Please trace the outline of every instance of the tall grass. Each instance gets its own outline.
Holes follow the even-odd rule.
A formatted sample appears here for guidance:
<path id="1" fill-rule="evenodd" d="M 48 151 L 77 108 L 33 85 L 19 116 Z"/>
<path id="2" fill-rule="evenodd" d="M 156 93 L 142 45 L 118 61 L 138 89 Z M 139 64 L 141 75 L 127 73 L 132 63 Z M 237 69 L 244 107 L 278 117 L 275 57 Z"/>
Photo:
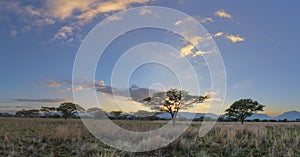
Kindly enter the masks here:
<path id="1" fill-rule="evenodd" d="M 179 138 L 169 145 L 159 149 L 148 152 L 134 153 L 120 151 L 110 147 L 102 143 L 92 135 L 85 127 L 79 119 L 71 119 L 67 120 L 61 119 L 16 118 L 0 118 L 0 156 L 292 156 L 300 156 L 300 123 L 246 123 L 242 125 L 238 123 L 217 123 L 211 131 L 204 137 L 198 137 L 198 131 L 201 126 L 201 122 L 194 122 Z M 167 122 L 163 121 L 115 121 L 116 124 L 126 129 L 134 131 L 147 131 L 157 129 Z M 158 136 L 151 140 L 152 144 L 158 144 L 164 140 Z"/>

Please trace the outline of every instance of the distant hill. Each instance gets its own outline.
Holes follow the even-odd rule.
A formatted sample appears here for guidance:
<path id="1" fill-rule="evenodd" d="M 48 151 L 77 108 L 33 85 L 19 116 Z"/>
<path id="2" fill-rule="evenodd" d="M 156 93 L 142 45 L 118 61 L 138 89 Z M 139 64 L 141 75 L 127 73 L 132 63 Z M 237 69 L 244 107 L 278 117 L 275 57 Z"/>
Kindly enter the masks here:
<path id="1" fill-rule="evenodd" d="M 288 111 L 290 112 L 286 112 L 276 117 L 278 121 L 280 118 L 281 120 L 285 119 L 289 120 L 293 120 L 300 119 L 300 112 L 296 111 Z"/>
<path id="2" fill-rule="evenodd" d="M 262 120 L 282 120 L 286 119 L 290 121 L 292 121 L 300 118 L 300 112 L 296 111 L 289 111 L 287 112 L 286 112 L 278 116 L 274 117 L 272 117 L 266 114 L 254 114 L 250 117 L 247 118 L 247 120 L 259 119 Z"/>
<path id="3" fill-rule="evenodd" d="M 266 114 L 262 114 L 256 113 L 258 114 L 253 114 L 252 116 L 247 118 L 246 120 L 252 120 L 256 119 L 265 120 L 282 120 L 286 119 L 290 121 L 293 121 L 297 119 L 300 119 L 300 112 L 296 111 L 289 111 L 275 117 L 270 116 Z M 218 115 L 211 113 L 196 113 L 184 112 L 179 112 L 178 117 L 178 118 L 182 117 L 188 119 L 204 117 L 208 117 L 214 119 L 218 118 Z M 169 113 L 161 113 L 157 115 L 160 118 L 170 119 L 171 117 Z"/>
<path id="4" fill-rule="evenodd" d="M 250 117 L 247 117 L 246 120 L 252 120 L 256 119 L 265 120 L 276 120 L 276 118 L 274 117 L 272 117 L 266 114 L 254 114 Z"/>

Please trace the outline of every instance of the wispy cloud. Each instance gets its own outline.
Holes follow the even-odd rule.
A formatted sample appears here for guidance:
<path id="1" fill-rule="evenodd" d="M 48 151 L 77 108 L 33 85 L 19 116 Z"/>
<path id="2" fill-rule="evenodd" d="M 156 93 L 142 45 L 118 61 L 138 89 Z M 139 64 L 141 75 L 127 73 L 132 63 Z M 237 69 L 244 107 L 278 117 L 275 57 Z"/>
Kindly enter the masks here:
<path id="1" fill-rule="evenodd" d="M 57 81 L 49 79 L 47 79 L 37 82 L 37 84 L 42 86 L 53 87 L 58 88 L 66 84 L 68 84 L 68 82 L 64 81 Z"/>
<path id="2" fill-rule="evenodd" d="M 185 23 L 186 22 L 190 21 L 195 20 L 201 23 L 210 23 L 215 21 L 211 18 L 209 17 L 193 16 L 195 17 L 191 17 L 185 18 L 181 20 L 177 20 L 174 24 L 176 25 L 180 25 Z"/>
<path id="3" fill-rule="evenodd" d="M 214 22 L 214 19 L 210 17 L 203 17 L 197 16 L 195 17 L 194 17 L 198 22 L 203 23 L 210 23 Z"/>
<path id="4" fill-rule="evenodd" d="M 242 37 L 238 35 L 226 35 L 226 38 L 232 42 L 233 43 L 241 42 L 245 41 L 245 38 Z"/>
<path id="5" fill-rule="evenodd" d="M 16 98 L 18 99 L 13 99 L 14 101 L 21 102 L 34 102 L 49 103 L 58 103 L 68 101 L 70 100 L 64 99 L 30 99 L 20 98 Z"/>
<path id="6" fill-rule="evenodd" d="M 13 38 L 15 38 L 17 36 L 18 32 L 18 31 L 14 29 L 15 30 L 11 30 L 10 32 L 10 36 Z"/>
<path id="7" fill-rule="evenodd" d="M 218 32 L 214 34 L 214 37 L 219 37 L 223 35 L 225 33 L 223 32 Z"/>
<path id="8" fill-rule="evenodd" d="M 28 108 L 32 108 L 28 106 L 0 106 L 0 109 L 6 108 L 4 109 L 15 108 L 15 109 L 18 108 L 16 109 L 21 108 L 23 109 Z"/>
<path id="9" fill-rule="evenodd" d="M 55 34 L 53 39 L 51 40 L 53 41 L 59 39 L 67 39 L 67 37 L 69 42 L 73 41 L 73 38 L 69 36 L 72 36 L 73 34 L 73 29 L 75 28 L 68 26 L 64 26 L 62 27 L 61 27 L 59 31 Z"/>
<path id="10" fill-rule="evenodd" d="M 205 52 L 200 50 L 198 50 L 191 44 L 189 44 L 184 47 L 180 49 L 180 57 L 192 56 L 193 57 L 201 56 L 213 53 L 215 51 L 213 50 L 214 51 L 209 51 Z"/>
<path id="11" fill-rule="evenodd" d="M 108 94 L 116 96 L 120 96 L 126 98 L 130 98 L 135 101 L 138 102 L 142 102 L 144 98 L 151 96 L 148 94 L 156 92 L 147 88 L 141 88 L 135 85 L 132 85 L 130 88 L 126 89 L 119 89 L 114 87 L 108 86 L 99 87 L 97 90 L 99 92 Z"/>
<path id="12" fill-rule="evenodd" d="M 56 92 L 66 94 L 70 92 L 71 92 L 72 88 L 72 81 L 59 81 L 48 79 L 47 79 L 37 82 L 38 85 L 47 87 L 54 88 Z M 102 87 L 105 86 L 105 82 L 103 80 L 99 81 L 96 81 L 80 80 L 78 81 L 74 81 L 73 83 L 74 87 L 74 91 L 76 92 L 84 90 L 90 90 L 96 88 Z"/>
<path id="13" fill-rule="evenodd" d="M 66 88 L 64 89 L 57 89 L 56 92 L 66 94 L 70 92 L 71 90 L 71 88 Z"/>
<path id="14" fill-rule="evenodd" d="M 194 48 L 194 46 L 190 44 L 180 49 L 180 52 L 181 56 L 184 56 L 182 57 L 187 56 L 193 54 L 193 52 L 192 52 Z"/>
<path id="15" fill-rule="evenodd" d="M 231 19 L 232 17 L 233 16 L 223 10 L 219 10 L 215 12 L 215 16 L 223 18 Z"/>
<path id="16" fill-rule="evenodd" d="M 149 8 L 145 7 L 141 9 L 140 8 L 139 14 L 142 15 L 151 14 L 152 12 Z"/>

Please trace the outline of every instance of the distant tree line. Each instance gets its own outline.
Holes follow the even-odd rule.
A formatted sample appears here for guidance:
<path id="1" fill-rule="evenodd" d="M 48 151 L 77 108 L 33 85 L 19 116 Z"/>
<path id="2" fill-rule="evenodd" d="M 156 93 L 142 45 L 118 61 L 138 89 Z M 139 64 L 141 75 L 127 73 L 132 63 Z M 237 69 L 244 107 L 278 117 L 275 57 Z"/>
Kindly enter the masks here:
<path id="1" fill-rule="evenodd" d="M 53 118 L 58 118 L 62 117 L 66 119 L 71 118 L 76 118 L 75 113 L 85 111 L 85 109 L 79 105 L 70 102 L 67 102 L 60 104 L 60 106 L 56 108 L 57 107 L 41 107 L 41 109 L 33 109 L 27 110 L 23 109 L 19 111 L 16 112 L 16 116 L 19 117 L 34 117 Z M 58 113 L 60 112 L 61 114 Z"/>
<path id="2" fill-rule="evenodd" d="M 82 117 L 99 119 L 108 118 L 114 120 L 172 120 L 173 125 L 175 125 L 176 120 L 189 120 L 183 117 L 177 117 L 179 110 L 186 109 L 193 106 L 194 104 L 201 103 L 211 98 L 210 95 L 198 96 L 190 95 L 187 91 L 175 89 L 171 89 L 166 92 L 160 92 L 154 93 L 152 97 L 147 97 L 142 100 L 145 105 L 149 105 L 152 110 L 156 110 L 158 112 L 139 111 L 135 113 L 129 114 L 122 113 L 122 111 L 116 111 L 106 112 L 99 108 L 95 107 L 90 108 L 86 110 L 79 105 L 71 102 L 66 102 L 59 105 L 59 107 L 44 107 L 44 106 L 39 109 L 24 110 L 17 111 L 15 116 L 20 117 L 32 117 L 55 118 L 66 118 L 64 119 Z M 247 120 L 247 118 L 260 111 L 264 111 L 263 109 L 265 106 L 252 99 L 241 99 L 234 102 L 229 108 L 225 110 L 225 114 L 220 116 L 218 119 L 213 119 L 208 117 L 204 117 L 194 118 L 193 121 L 209 121 L 230 122 L 241 122 L 242 125 L 245 122 L 287 122 L 287 119 L 277 120 L 263 120 L 259 119 Z M 162 112 L 168 113 L 172 118 L 163 118 L 159 117 L 159 114 L 164 113 Z M 11 116 L 8 114 L 1 114 L 0 112 L 0 116 Z M 87 115 L 78 115 L 83 112 L 88 113 Z M 299 122 L 299 119 L 295 120 Z"/>

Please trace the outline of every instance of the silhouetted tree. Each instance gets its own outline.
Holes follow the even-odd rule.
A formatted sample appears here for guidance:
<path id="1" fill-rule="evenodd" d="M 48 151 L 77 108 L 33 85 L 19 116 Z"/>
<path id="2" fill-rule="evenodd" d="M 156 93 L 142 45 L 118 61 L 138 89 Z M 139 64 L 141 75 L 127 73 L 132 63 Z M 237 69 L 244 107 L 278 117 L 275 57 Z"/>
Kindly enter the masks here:
<path id="1" fill-rule="evenodd" d="M 110 114 L 114 119 L 121 119 L 121 117 L 122 111 L 111 111 Z"/>
<path id="2" fill-rule="evenodd" d="M 81 111 L 85 111 L 85 109 L 79 105 L 69 102 L 65 102 L 67 103 L 62 103 L 57 109 L 57 110 L 62 112 L 63 115 L 62 116 L 66 119 L 71 117 L 75 114 L 74 113 Z"/>
<path id="3" fill-rule="evenodd" d="M 51 114 L 50 113 L 57 110 L 57 108 L 53 107 L 43 107 L 45 106 L 41 107 L 40 111 L 44 113 L 46 117 L 51 117 Z"/>
<path id="4" fill-rule="evenodd" d="M 175 125 L 177 113 L 182 109 L 186 109 L 193 106 L 196 103 L 201 103 L 210 97 L 208 96 L 196 96 L 190 95 L 187 91 L 175 89 L 171 89 L 166 92 L 160 92 L 154 93 L 152 97 L 148 97 L 143 100 L 148 103 L 147 104 L 152 106 L 152 109 L 158 109 L 163 112 L 167 112 L 170 113 L 172 120 L 173 125 Z"/>
<path id="5" fill-rule="evenodd" d="M 28 110 L 22 109 L 21 111 L 17 111 L 16 114 L 16 116 L 21 117 L 37 117 L 39 113 L 39 110 L 34 109 L 30 110 Z"/>
<path id="6" fill-rule="evenodd" d="M 105 117 L 106 115 L 106 114 L 101 108 L 95 107 L 91 107 L 93 108 L 90 108 L 86 111 L 89 113 L 95 117 L 93 118 L 100 119 L 101 119 Z"/>
<path id="7" fill-rule="evenodd" d="M 259 104 L 258 102 L 251 99 L 241 99 L 235 102 L 227 109 L 225 111 L 229 118 L 233 117 L 241 121 L 241 124 L 243 124 L 246 118 L 251 116 L 253 114 L 259 111 L 263 111 L 264 105 Z"/>

